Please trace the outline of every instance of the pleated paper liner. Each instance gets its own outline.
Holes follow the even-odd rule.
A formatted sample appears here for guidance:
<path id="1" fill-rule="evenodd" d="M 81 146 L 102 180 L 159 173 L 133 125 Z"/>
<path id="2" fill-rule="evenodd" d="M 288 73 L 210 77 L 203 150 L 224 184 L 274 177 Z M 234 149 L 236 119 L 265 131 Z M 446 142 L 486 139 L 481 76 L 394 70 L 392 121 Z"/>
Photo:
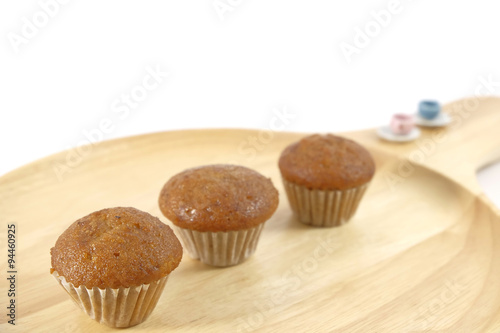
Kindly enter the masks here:
<path id="1" fill-rule="evenodd" d="M 168 278 L 168 275 L 152 283 L 128 288 L 122 287 L 117 289 L 109 288 L 101 289 L 97 287 L 91 288 L 86 288 L 85 286 L 75 287 L 71 282 L 67 282 L 65 278 L 54 271 L 52 274 L 79 307 L 93 319 L 102 324 L 112 327 L 119 327 L 123 328 L 138 325 L 147 319 L 155 307 L 160 297 Z"/>
<path id="2" fill-rule="evenodd" d="M 265 223 L 262 223 L 253 228 L 238 231 L 218 232 L 200 232 L 175 226 L 183 242 L 184 247 L 192 258 L 200 260 L 209 265 L 222 267 L 235 265 L 242 262 L 255 252 L 260 235 Z"/>
<path id="3" fill-rule="evenodd" d="M 361 186 L 345 190 L 311 190 L 304 186 L 297 185 L 282 178 L 285 190 L 292 210 L 298 219 L 305 224 L 320 227 L 332 227 L 341 225 L 347 223 L 355 213 L 362 198 L 369 184 L 368 183 Z"/>

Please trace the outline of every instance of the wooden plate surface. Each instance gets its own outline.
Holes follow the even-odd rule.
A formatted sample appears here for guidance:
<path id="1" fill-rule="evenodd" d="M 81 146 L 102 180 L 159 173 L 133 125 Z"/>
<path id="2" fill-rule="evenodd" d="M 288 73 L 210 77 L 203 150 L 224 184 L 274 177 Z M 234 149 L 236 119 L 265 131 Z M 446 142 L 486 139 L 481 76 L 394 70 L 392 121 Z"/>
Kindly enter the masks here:
<path id="1" fill-rule="evenodd" d="M 157 200 L 160 189 L 171 176 L 189 167 L 215 163 L 235 163 L 251 167 L 271 178 L 280 192 L 280 204 L 277 212 L 266 224 L 255 254 L 241 265 L 227 268 L 212 268 L 185 255 L 178 269 L 174 271 L 156 308 L 148 320 L 126 332 L 423 332 L 500 332 L 500 213 L 481 191 L 475 177 L 477 169 L 500 158 L 500 98 L 470 98 L 447 105 L 445 109 L 454 121 L 445 129 L 422 129 L 422 138 L 410 143 L 392 143 L 380 141 L 373 130 L 341 134 L 359 142 L 371 151 L 377 163 L 376 175 L 354 218 L 343 227 L 326 229 L 308 227 L 297 222 L 292 215 L 280 179 L 276 161 L 283 148 L 307 134 L 222 129 L 177 131 L 151 134 L 103 142 L 82 149 L 62 152 L 27 165 L 0 178 L 0 253 L 1 257 L 0 302 L 0 331 L 25 332 L 105 332 L 114 330 L 94 322 L 78 309 L 50 274 L 50 250 L 59 235 L 75 220 L 93 211 L 112 206 L 132 206 L 150 213 L 169 223 L 159 211 Z M 16 327 L 7 323 L 7 230 L 8 224 L 16 224 Z"/>

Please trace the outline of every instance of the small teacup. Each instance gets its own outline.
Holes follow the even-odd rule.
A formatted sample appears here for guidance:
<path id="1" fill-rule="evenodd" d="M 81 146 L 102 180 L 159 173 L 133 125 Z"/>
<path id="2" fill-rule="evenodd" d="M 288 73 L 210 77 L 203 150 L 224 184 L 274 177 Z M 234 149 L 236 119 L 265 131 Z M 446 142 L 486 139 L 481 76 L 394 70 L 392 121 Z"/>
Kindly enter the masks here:
<path id="1" fill-rule="evenodd" d="M 437 117 L 441 110 L 441 108 L 438 102 L 436 101 L 426 100 L 422 100 L 419 104 L 418 114 L 423 118 L 430 120 L 431 120 Z"/>
<path id="2" fill-rule="evenodd" d="M 412 115 L 402 114 L 394 114 L 391 119 L 390 126 L 392 132 L 397 135 L 405 135 L 410 133 L 413 129 L 415 125 L 414 118 Z"/>

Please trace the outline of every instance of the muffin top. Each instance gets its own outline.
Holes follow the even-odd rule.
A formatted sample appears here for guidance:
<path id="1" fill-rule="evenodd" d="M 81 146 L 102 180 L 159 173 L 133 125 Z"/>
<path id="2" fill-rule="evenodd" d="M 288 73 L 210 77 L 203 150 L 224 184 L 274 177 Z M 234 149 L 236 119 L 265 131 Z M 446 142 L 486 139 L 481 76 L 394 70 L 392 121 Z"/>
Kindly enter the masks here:
<path id="1" fill-rule="evenodd" d="M 120 207 L 101 210 L 90 214 L 78 220 L 72 224 L 61 234 L 51 252 L 52 273 L 55 269 L 60 276 L 64 276 L 67 282 L 71 282 L 76 287 L 82 285 L 88 288 L 97 287 L 103 289 L 107 287 L 114 288 L 136 286 L 153 282 L 167 275 L 179 265 L 183 253 L 181 245 L 170 227 L 148 213 L 129 207 Z"/>
<path id="2" fill-rule="evenodd" d="M 279 168 L 284 179 L 299 185 L 304 186 L 310 189 L 329 190 L 343 190 L 360 186 L 370 181 L 374 175 L 375 169 L 375 165 L 371 154 L 362 146 L 351 140 L 330 134 L 322 135 L 315 134 L 304 138 L 299 141 L 288 146 L 282 153 L 279 160 Z"/>
<path id="3" fill-rule="evenodd" d="M 257 172 L 245 167 L 232 165 L 209 165 L 186 170 L 174 176 L 164 185 L 159 198 L 159 206 L 164 215 L 176 225 L 182 228 L 203 232 L 234 231 L 252 228 L 269 219 L 278 207 L 278 192 L 274 187 L 270 179 L 266 178 Z"/>

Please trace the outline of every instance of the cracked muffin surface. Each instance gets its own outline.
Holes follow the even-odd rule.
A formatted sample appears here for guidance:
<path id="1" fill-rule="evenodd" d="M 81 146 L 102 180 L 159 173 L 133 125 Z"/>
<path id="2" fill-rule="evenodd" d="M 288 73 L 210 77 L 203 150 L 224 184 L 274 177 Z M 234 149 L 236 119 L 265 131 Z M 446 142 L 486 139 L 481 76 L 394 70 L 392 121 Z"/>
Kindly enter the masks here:
<path id="1" fill-rule="evenodd" d="M 163 223 L 157 218 L 147 213 L 131 207 L 118 207 L 100 210 L 90 214 L 74 222 L 62 233 L 51 250 L 51 273 L 55 270 L 60 276 L 64 276 L 67 282 L 71 282 L 76 287 L 82 285 L 88 288 L 97 287 L 102 289 L 107 287 L 114 288 L 136 286 L 153 282 L 162 278 L 167 275 L 179 265 L 182 257 L 182 246 L 170 227 Z"/>

